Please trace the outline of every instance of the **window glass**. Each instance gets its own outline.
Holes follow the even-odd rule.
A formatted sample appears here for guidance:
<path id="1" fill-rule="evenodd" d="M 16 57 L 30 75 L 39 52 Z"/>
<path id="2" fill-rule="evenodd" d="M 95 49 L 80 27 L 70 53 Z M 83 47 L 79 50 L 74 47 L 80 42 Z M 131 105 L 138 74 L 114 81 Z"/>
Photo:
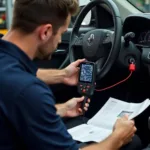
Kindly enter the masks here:
<path id="1" fill-rule="evenodd" d="M 128 0 L 130 3 L 143 12 L 148 13 L 150 12 L 150 0 Z"/>
<path id="2" fill-rule="evenodd" d="M 83 21 L 82 24 L 82 26 L 89 26 L 91 22 L 92 16 L 92 12 L 90 11 L 86 16 Z M 78 0 L 79 2 L 80 10 L 81 12 L 81 9 L 84 9 L 82 8 L 90 2 L 90 0 Z M 72 18 L 72 23 L 73 25 L 78 15 Z"/>

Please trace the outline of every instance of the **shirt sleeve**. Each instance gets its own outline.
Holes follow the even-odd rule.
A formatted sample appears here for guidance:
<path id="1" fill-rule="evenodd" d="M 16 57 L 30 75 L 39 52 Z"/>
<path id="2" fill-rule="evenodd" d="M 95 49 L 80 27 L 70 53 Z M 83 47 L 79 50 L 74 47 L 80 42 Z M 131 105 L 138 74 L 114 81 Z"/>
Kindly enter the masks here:
<path id="1" fill-rule="evenodd" d="M 77 144 L 72 138 L 67 131 L 67 130 L 60 117 L 56 113 L 56 111 L 53 94 L 52 93 L 46 85 L 37 83 L 34 83 L 23 90 L 18 97 L 15 106 L 13 114 L 13 123 L 19 135 L 27 146 L 29 150 L 34 150 L 32 149 L 39 150 L 77 150 L 79 149 Z"/>

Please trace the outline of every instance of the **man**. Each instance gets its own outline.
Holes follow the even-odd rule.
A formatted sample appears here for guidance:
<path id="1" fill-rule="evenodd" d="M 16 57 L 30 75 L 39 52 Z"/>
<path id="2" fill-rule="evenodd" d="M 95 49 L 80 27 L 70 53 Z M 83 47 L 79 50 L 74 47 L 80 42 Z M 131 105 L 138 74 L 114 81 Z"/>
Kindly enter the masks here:
<path id="1" fill-rule="evenodd" d="M 55 107 L 54 97 L 51 91 L 45 83 L 49 84 L 62 83 L 73 85 L 77 84 L 78 65 L 85 60 L 79 60 L 73 63 L 63 70 L 37 70 L 32 61 L 35 57 L 40 56 L 43 58 L 49 58 L 58 45 L 61 41 L 61 36 L 67 29 L 72 15 L 76 13 L 78 9 L 78 4 L 76 0 L 16 0 L 14 6 L 14 10 L 12 26 L 9 32 L 0 41 L 0 135 L 0 150 L 74 150 L 78 150 L 79 148 L 75 141 L 72 138 L 67 131 L 60 117 L 73 117 L 82 114 L 82 110 L 79 105 L 83 101 L 83 97 L 70 100 L 64 104 L 56 105 Z M 112 133 L 109 137 L 102 142 L 85 147 L 83 150 L 116 150 L 128 143 L 132 141 L 136 128 L 133 121 L 128 119 L 126 116 L 117 120 Z M 88 110 L 88 105 L 87 103 L 84 109 Z"/>

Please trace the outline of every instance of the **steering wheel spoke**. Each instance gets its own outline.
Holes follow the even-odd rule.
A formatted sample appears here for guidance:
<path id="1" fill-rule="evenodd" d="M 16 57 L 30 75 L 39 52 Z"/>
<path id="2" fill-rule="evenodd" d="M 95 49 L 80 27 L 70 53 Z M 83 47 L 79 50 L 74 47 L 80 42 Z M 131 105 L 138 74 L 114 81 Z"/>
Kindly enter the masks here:
<path id="1" fill-rule="evenodd" d="M 79 35 L 81 36 L 76 36 L 76 38 L 73 45 L 75 47 L 80 47 L 80 49 L 83 45 L 83 35 Z"/>
<path id="2" fill-rule="evenodd" d="M 114 32 L 107 30 L 109 31 L 106 31 L 104 38 L 102 43 L 105 45 L 110 44 L 112 44 L 114 39 Z"/>
<path id="3" fill-rule="evenodd" d="M 97 69 L 97 73 L 100 72 L 100 71 L 104 64 L 106 60 L 106 57 L 102 57 L 100 58 L 96 61 Z"/>

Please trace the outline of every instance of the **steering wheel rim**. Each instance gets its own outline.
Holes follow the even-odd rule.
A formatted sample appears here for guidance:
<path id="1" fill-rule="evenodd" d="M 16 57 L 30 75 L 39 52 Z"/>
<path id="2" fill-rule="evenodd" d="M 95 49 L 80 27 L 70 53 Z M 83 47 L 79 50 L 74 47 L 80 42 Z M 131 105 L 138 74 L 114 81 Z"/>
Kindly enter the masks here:
<path id="1" fill-rule="evenodd" d="M 84 7 L 78 16 L 76 20 L 71 34 L 69 46 L 69 53 L 70 61 L 73 62 L 75 61 L 75 56 L 73 48 L 74 42 L 75 44 L 76 39 L 78 36 L 79 29 L 83 20 L 88 12 L 94 7 L 98 5 L 100 5 L 104 4 L 109 7 L 112 13 L 114 24 L 115 29 L 114 32 L 114 39 L 112 43 L 111 49 L 105 62 L 103 66 L 100 68 L 99 64 L 97 70 L 97 79 L 99 80 L 105 76 L 111 68 L 118 56 L 120 51 L 121 45 L 122 27 L 122 23 L 119 10 L 115 3 L 111 0 L 94 0 L 89 3 L 89 4 Z"/>

